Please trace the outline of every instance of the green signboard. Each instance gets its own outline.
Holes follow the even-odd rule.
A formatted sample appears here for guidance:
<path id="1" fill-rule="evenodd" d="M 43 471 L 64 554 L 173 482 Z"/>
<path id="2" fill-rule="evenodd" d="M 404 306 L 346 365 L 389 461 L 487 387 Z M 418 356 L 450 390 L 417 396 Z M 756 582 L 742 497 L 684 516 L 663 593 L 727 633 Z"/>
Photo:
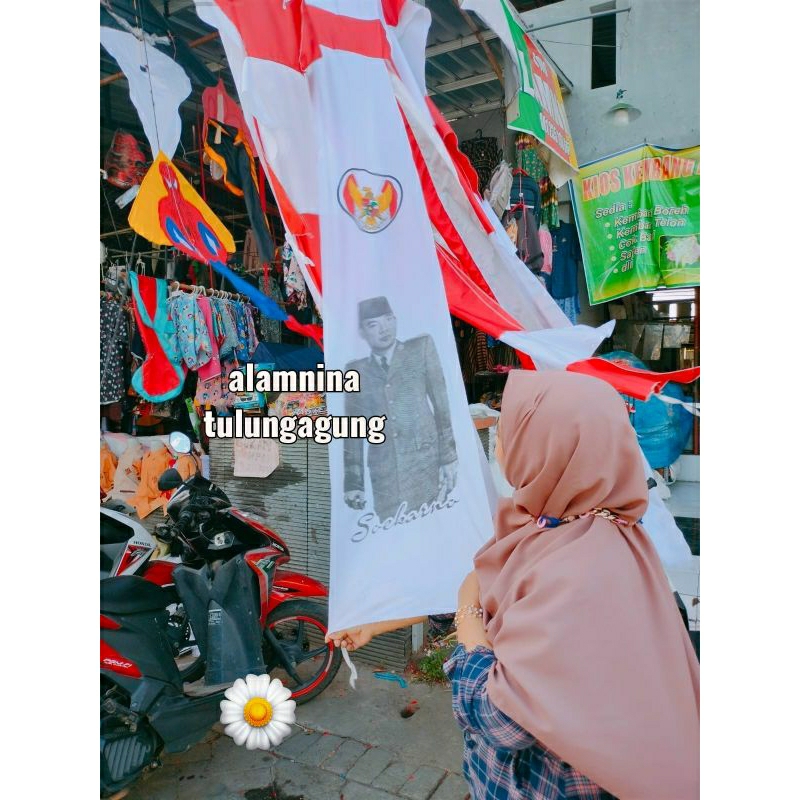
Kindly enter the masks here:
<path id="1" fill-rule="evenodd" d="M 590 303 L 597 304 L 640 291 L 662 287 L 698 286 L 700 282 L 700 147 L 676 150 L 643 145 L 581 168 L 570 189 L 579 234 Z"/>

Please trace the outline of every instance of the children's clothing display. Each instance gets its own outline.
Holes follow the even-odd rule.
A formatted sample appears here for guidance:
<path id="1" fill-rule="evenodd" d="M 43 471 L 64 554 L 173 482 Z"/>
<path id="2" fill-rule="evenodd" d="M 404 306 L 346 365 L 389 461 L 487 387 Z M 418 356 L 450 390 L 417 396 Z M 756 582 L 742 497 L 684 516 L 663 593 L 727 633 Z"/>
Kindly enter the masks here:
<path id="1" fill-rule="evenodd" d="M 170 298 L 169 303 L 170 315 L 175 326 L 180 353 L 188 369 L 196 370 L 209 362 L 212 356 L 212 348 L 211 335 L 206 324 L 205 317 L 198 305 L 198 295 L 176 292 Z"/>
<path id="2" fill-rule="evenodd" d="M 117 403 L 125 394 L 125 359 L 128 348 L 129 331 L 127 315 L 120 303 L 112 300 L 102 298 L 100 304 L 100 404 Z"/>
<path id="3" fill-rule="evenodd" d="M 166 281 L 137 275 L 133 272 L 130 277 L 134 304 L 134 313 L 139 331 L 146 351 L 145 361 L 132 377 L 132 384 L 137 393 L 146 399 L 158 402 L 169 399 L 181 393 L 185 377 L 185 369 L 182 364 L 174 323 L 169 314 Z"/>
<path id="4" fill-rule="evenodd" d="M 216 335 L 214 331 L 213 315 L 211 301 L 208 297 L 200 296 L 197 300 L 198 307 L 205 323 L 206 329 L 209 334 L 211 348 L 211 352 L 209 360 L 198 368 L 198 380 L 207 381 L 220 375 L 221 371 L 221 364 L 219 354 L 219 348 Z"/>

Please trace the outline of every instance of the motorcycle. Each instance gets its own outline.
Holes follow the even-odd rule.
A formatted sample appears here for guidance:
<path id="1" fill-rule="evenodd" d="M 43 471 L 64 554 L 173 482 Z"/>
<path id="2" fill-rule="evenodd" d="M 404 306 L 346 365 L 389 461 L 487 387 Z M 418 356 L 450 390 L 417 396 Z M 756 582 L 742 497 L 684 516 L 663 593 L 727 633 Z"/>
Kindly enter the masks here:
<path id="1" fill-rule="evenodd" d="M 140 575 L 118 575 L 101 580 L 101 789 L 107 795 L 130 785 L 148 767 L 157 765 L 161 753 L 181 752 L 201 740 L 219 717 L 219 704 L 225 689 L 239 676 L 268 673 L 281 678 L 299 704 L 314 698 L 331 683 L 341 663 L 341 652 L 323 640 L 327 631 L 327 609 L 320 599 L 327 597 L 326 587 L 309 577 L 279 568 L 291 558 L 285 543 L 257 515 L 234 508 L 223 491 L 198 473 L 184 481 L 176 470 L 167 470 L 158 481 L 161 491 L 175 489 L 167 507 L 170 523 L 157 534 L 181 555 L 182 562 L 171 569 L 175 593 Z M 192 668 L 201 669 L 205 680 L 186 684 L 175 658 L 174 639 L 170 637 L 170 606 L 176 596 L 183 606 L 200 654 Z M 188 452 L 192 444 L 183 434 L 173 434 L 170 443 L 176 452 Z"/>

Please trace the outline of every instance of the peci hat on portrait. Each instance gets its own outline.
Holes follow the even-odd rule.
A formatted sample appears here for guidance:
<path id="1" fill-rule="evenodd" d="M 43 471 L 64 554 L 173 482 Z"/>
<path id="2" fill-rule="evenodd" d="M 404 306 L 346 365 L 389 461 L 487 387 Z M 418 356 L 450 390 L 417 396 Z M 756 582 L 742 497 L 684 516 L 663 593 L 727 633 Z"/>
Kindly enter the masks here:
<path id="1" fill-rule="evenodd" d="M 361 301 L 358 305 L 358 313 L 359 325 L 367 320 L 393 313 L 393 312 L 385 296 L 380 296 Z"/>

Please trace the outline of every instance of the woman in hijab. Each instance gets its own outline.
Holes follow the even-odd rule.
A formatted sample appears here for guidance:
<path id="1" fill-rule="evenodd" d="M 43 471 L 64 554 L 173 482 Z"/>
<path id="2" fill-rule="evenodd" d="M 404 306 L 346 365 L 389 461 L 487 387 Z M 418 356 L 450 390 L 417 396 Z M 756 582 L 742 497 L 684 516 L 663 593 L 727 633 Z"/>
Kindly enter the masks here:
<path id="1" fill-rule="evenodd" d="M 465 739 L 464 770 L 475 800 L 503 799 L 619 798 L 623 800 L 693 800 L 699 796 L 699 665 L 656 552 L 640 522 L 648 503 L 639 447 L 622 399 L 608 383 L 568 372 L 514 372 L 507 379 L 498 431 L 497 460 L 514 492 L 498 504 L 494 537 L 475 555 L 475 569 L 461 586 L 456 617 L 459 645 L 445 667 L 452 684 L 454 713 Z"/>

